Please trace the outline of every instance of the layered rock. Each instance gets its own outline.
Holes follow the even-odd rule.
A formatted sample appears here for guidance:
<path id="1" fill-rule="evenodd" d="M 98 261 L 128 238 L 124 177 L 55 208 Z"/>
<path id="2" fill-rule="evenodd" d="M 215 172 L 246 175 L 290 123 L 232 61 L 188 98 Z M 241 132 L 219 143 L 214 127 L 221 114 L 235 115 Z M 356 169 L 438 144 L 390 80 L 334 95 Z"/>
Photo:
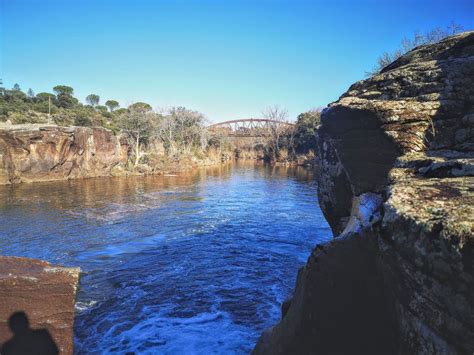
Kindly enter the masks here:
<path id="1" fill-rule="evenodd" d="M 79 279 L 79 269 L 53 266 L 46 262 L 33 259 L 13 257 L 0 257 L 0 346 L 13 337 L 9 324 L 9 318 L 14 314 L 20 312 L 26 316 L 29 322 L 29 327 L 36 331 L 33 340 L 37 340 L 39 335 L 46 334 L 50 335 L 42 338 L 51 339 L 62 354 L 73 354 L 73 335 L 74 307 L 76 291 Z"/>
<path id="2" fill-rule="evenodd" d="M 0 184 L 52 180 L 58 180 L 87 177 L 109 176 L 113 168 L 119 164 L 127 162 L 127 149 L 111 131 L 102 128 L 46 126 L 38 125 L 5 125 L 0 127 Z"/>
<path id="3" fill-rule="evenodd" d="M 321 169 L 318 193 L 321 207 L 336 237 L 333 241 L 314 250 L 305 267 L 300 270 L 293 299 L 285 304 L 285 313 L 280 323 L 262 335 L 254 352 L 258 354 L 311 353 L 420 353 L 461 354 L 474 352 L 474 92 L 474 32 L 468 32 L 446 39 L 434 45 L 422 46 L 408 53 L 371 78 L 354 84 L 340 99 L 323 112 L 318 147 Z"/>

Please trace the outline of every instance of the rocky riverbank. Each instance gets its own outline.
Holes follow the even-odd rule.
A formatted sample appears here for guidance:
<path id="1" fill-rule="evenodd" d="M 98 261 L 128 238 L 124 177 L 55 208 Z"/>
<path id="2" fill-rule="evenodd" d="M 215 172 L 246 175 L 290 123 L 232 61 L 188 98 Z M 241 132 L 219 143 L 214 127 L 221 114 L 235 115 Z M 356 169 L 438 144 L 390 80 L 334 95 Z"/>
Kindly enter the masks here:
<path id="1" fill-rule="evenodd" d="M 82 178 L 134 175 L 173 173 L 186 171 L 201 166 L 207 166 L 219 164 L 224 160 L 222 155 L 217 155 L 212 152 L 205 156 L 200 157 L 192 156 L 183 156 L 178 159 L 171 159 L 162 151 L 153 152 L 149 156 L 148 163 L 130 167 L 129 161 L 130 147 L 125 137 L 115 136 L 112 131 L 99 127 L 66 127 L 54 125 L 31 124 L 13 125 L 2 124 L 0 128 L 0 185 L 29 182 L 63 180 Z"/>
<path id="2" fill-rule="evenodd" d="M 399 354 L 413 353 L 466 354 L 474 352 L 474 99 L 474 32 L 468 32 L 446 39 L 434 45 L 422 46 L 408 53 L 369 79 L 355 83 L 340 99 L 323 112 L 317 154 L 320 162 L 319 189 L 318 194 L 321 207 L 336 237 L 333 241 L 315 248 L 306 265 L 299 272 L 293 297 L 284 303 L 282 321 L 262 335 L 255 349 L 254 354 L 326 354 L 330 353 Z"/>
<path id="3" fill-rule="evenodd" d="M 11 353 L 30 353 L 34 350 L 35 352 L 48 353 L 45 349 L 57 348 L 61 354 L 73 354 L 73 333 L 75 297 L 79 279 L 79 268 L 67 268 L 55 266 L 40 260 L 25 258 L 0 256 L 0 344 L 10 349 Z M 17 338 L 13 338 L 16 333 Z"/>
<path id="4" fill-rule="evenodd" d="M 78 178 L 110 176 L 116 167 L 127 162 L 127 155 L 128 147 L 108 130 L 101 128 L 77 127 L 63 127 L 51 125 L 24 124 L 26 125 L 0 125 L 0 184 L 6 184 L 26 182 L 60 180 Z"/>

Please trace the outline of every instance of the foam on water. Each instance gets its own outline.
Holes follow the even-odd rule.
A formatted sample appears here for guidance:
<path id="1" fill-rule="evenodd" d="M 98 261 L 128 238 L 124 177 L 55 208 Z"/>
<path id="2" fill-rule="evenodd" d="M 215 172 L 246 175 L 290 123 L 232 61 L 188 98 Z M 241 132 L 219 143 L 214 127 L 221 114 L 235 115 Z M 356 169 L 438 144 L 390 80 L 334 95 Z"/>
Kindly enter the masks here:
<path id="1" fill-rule="evenodd" d="M 138 323 L 126 323 L 116 324 L 101 335 L 102 346 L 106 351 L 124 353 L 131 352 L 149 354 L 219 354 L 246 353 L 249 349 L 243 344 L 251 342 L 249 335 L 253 331 L 242 325 L 238 325 L 233 322 L 231 315 L 225 312 L 217 311 L 212 313 L 201 313 L 189 318 L 167 317 L 166 315 L 154 314 L 148 315 L 145 320 Z"/>
<path id="2" fill-rule="evenodd" d="M 280 305 L 293 289 L 298 268 L 303 265 L 316 243 L 328 240 L 332 236 L 317 204 L 315 184 L 305 171 L 298 172 L 287 168 L 237 166 L 217 173 L 207 172 L 184 178 L 165 178 L 161 177 L 82 181 L 0 188 L 0 254 L 40 258 L 51 262 L 81 267 L 82 273 L 76 304 L 75 349 L 80 354 L 112 353 L 179 354 L 245 354 L 251 350 L 262 331 L 275 323 L 281 317 Z"/>

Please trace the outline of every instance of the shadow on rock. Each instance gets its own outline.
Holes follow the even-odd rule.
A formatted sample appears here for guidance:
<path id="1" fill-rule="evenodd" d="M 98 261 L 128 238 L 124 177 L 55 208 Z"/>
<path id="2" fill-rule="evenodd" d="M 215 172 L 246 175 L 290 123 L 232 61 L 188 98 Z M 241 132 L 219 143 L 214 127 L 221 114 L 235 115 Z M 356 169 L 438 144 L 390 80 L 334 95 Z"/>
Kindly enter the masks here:
<path id="1" fill-rule="evenodd" d="M 28 318 L 24 312 L 19 311 L 12 314 L 9 318 L 9 326 L 14 335 L 13 337 L 3 344 L 0 350 L 0 354 L 5 355 L 19 355 L 26 354 L 30 355 L 39 354 L 44 355 L 59 354 L 59 350 L 56 344 L 52 338 L 48 330 L 44 329 L 31 329 Z"/>

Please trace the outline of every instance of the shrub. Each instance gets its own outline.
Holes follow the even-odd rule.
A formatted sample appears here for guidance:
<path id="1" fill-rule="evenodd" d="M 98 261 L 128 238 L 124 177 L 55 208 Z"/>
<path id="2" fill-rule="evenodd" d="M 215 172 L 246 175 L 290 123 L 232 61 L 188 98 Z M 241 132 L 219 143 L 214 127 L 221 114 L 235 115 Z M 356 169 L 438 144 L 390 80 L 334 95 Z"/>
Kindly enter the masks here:
<path id="1" fill-rule="evenodd" d="M 384 68 L 408 52 L 419 46 L 423 45 L 432 44 L 440 41 L 447 37 L 454 35 L 462 31 L 464 29 L 453 22 L 444 29 L 440 27 L 436 27 L 430 31 L 423 34 L 419 32 L 415 32 L 412 38 L 405 37 L 401 42 L 399 48 L 392 52 L 385 52 L 380 56 L 378 57 L 376 66 L 370 71 L 366 72 L 367 77 L 377 74 Z"/>
<path id="2" fill-rule="evenodd" d="M 314 149 L 316 145 L 316 130 L 320 123 L 321 110 L 315 109 L 298 115 L 296 124 L 295 125 L 295 150 L 299 153 L 307 153 L 310 149 Z"/>
<path id="3" fill-rule="evenodd" d="M 87 116 L 82 115 L 78 115 L 75 119 L 74 121 L 74 125 L 77 126 L 91 126 L 92 124 L 91 119 Z"/>

